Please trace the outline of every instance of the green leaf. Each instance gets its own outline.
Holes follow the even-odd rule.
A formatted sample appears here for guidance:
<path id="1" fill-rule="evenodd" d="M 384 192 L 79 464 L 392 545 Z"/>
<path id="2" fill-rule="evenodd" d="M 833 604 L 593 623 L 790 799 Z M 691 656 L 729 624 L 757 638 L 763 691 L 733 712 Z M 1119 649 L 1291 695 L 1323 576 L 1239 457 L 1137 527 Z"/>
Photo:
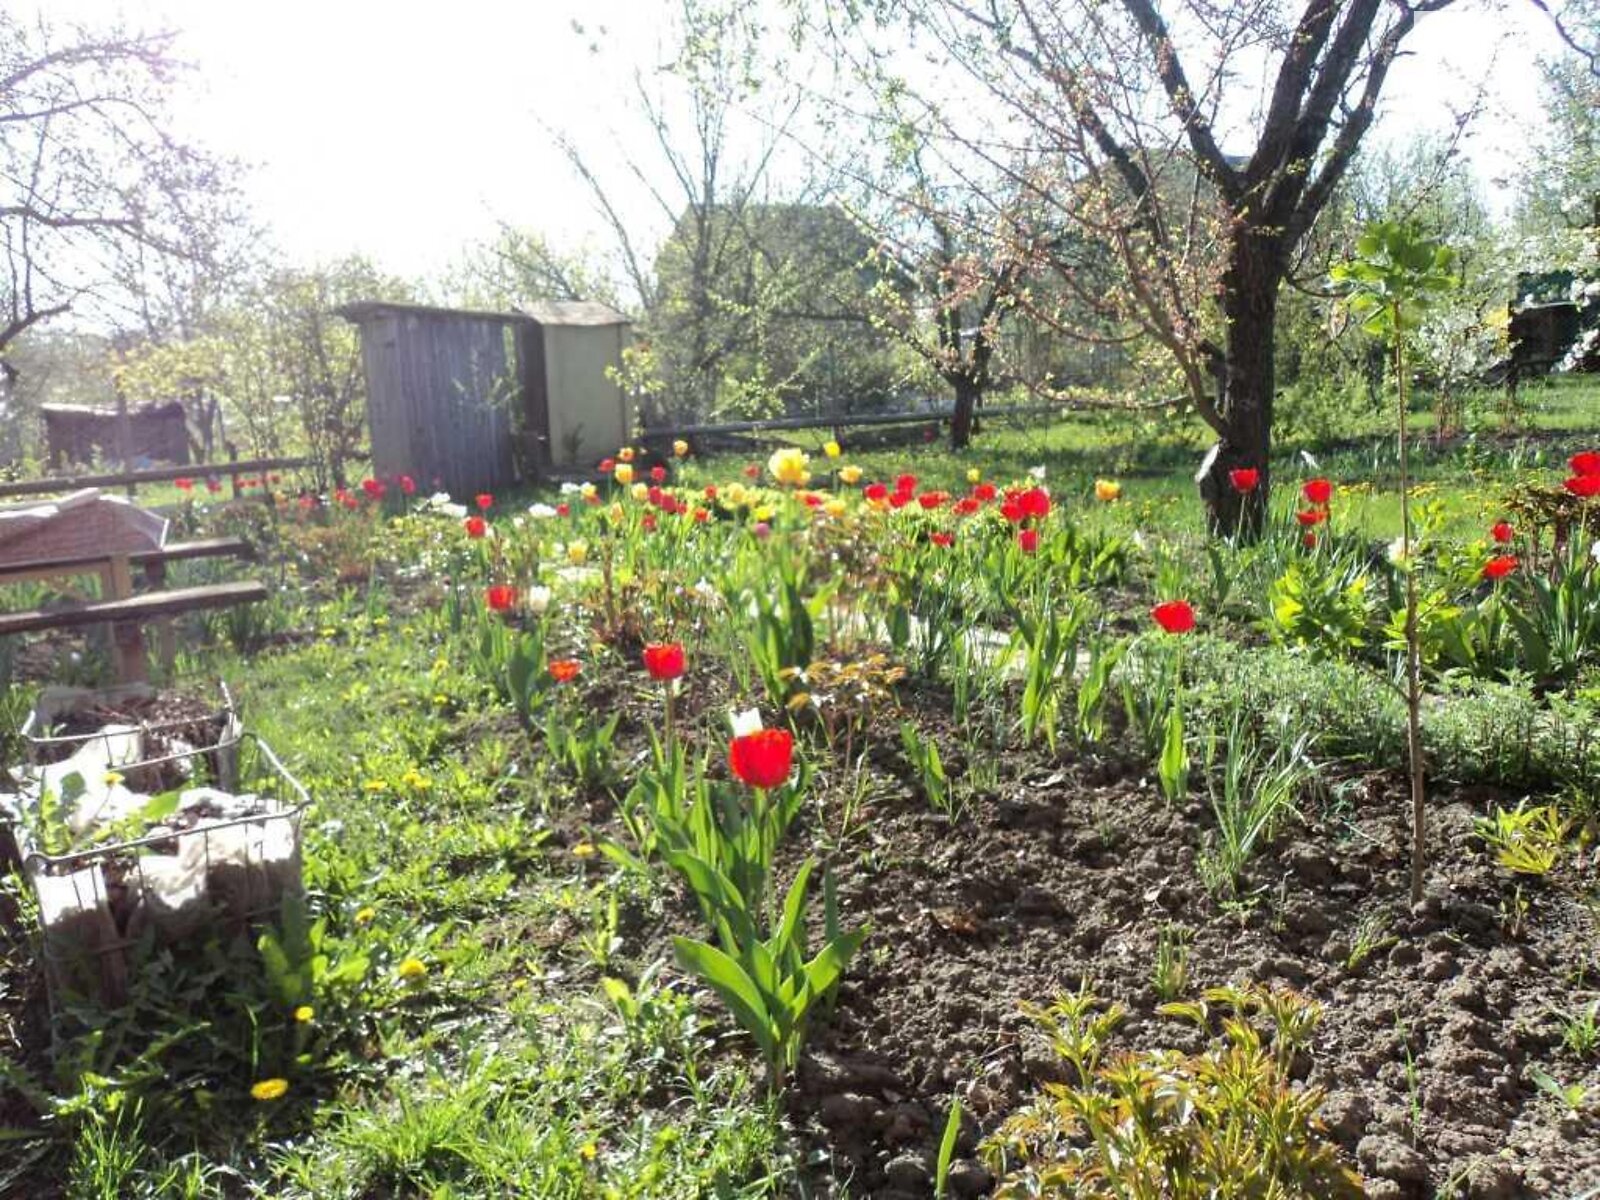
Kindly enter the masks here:
<path id="1" fill-rule="evenodd" d="M 736 961 L 710 944 L 676 935 L 673 940 L 677 964 L 713 989 L 728 1007 L 737 1023 L 755 1039 L 768 1063 L 776 1061 L 779 1052 L 771 1015 L 755 984 Z"/>

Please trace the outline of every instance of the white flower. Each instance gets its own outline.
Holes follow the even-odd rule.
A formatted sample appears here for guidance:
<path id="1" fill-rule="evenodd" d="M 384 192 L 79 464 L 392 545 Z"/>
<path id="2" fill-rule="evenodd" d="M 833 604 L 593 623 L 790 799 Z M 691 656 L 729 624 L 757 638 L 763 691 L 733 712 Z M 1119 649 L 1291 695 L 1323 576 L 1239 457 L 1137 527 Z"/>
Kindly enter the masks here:
<path id="1" fill-rule="evenodd" d="M 1046 477 L 1047 473 L 1047 469 L 1045 465 L 1038 465 L 1029 469 L 1028 473 L 1030 477 L 1036 481 L 1042 482 Z"/>
<path id="2" fill-rule="evenodd" d="M 1146 539 L 1141 531 L 1136 529 L 1133 533 L 1131 539 L 1137 550 L 1144 551 L 1147 547 L 1147 543 Z"/>
<path id="3" fill-rule="evenodd" d="M 730 720 L 734 737 L 742 737 L 760 731 L 763 727 L 762 721 L 759 709 L 753 708 L 742 712 L 730 711 Z"/>
<path id="4" fill-rule="evenodd" d="M 1300 456 L 1310 470 L 1314 472 L 1320 472 L 1321 468 L 1316 459 L 1307 451 L 1303 449 L 1300 452 Z"/>
<path id="5" fill-rule="evenodd" d="M 467 516 L 468 511 L 466 505 L 453 503 L 448 493 L 439 492 L 432 495 L 423 503 L 422 507 L 445 516 L 462 519 Z"/>
<path id="6" fill-rule="evenodd" d="M 535 503 L 528 508 L 528 516 L 541 520 L 554 518 L 558 515 L 555 507 L 542 503 Z"/>
<path id="7" fill-rule="evenodd" d="M 528 591 L 526 601 L 528 610 L 534 615 L 541 616 L 547 612 L 551 602 L 552 592 L 550 588 L 545 586 L 533 586 Z"/>
<path id="8" fill-rule="evenodd" d="M 560 484 L 560 493 L 563 495 L 576 495 L 582 492 L 582 485 L 576 482 L 567 481 Z"/>
<path id="9" fill-rule="evenodd" d="M 1387 554 L 1389 561 L 1398 566 L 1406 565 L 1406 539 L 1402 536 L 1393 540 L 1388 547 Z"/>
<path id="10" fill-rule="evenodd" d="M 702 577 L 690 590 L 699 602 L 708 605 L 715 605 L 720 599 L 720 594 L 715 586 L 706 579 Z"/>

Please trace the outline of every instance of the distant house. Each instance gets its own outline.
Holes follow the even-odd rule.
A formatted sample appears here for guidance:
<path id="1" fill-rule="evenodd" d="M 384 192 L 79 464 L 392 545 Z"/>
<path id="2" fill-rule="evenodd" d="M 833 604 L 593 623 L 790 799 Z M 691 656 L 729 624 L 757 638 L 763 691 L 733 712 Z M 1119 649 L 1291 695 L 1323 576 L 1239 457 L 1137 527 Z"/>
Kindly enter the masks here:
<path id="1" fill-rule="evenodd" d="M 180 465 L 190 463 L 190 442 L 186 411 L 182 402 L 173 401 L 130 408 L 126 415 L 128 445 L 122 444 L 124 415 L 113 409 L 47 403 L 39 408 L 45 424 L 49 462 L 57 468 L 70 463 L 117 462 L 130 467 L 140 462 Z"/>

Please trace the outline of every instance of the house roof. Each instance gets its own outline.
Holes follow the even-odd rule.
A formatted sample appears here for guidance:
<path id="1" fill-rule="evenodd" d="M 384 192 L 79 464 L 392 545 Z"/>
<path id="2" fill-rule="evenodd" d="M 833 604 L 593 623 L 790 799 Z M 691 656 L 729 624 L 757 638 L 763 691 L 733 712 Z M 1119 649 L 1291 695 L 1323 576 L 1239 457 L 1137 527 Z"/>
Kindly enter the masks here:
<path id="1" fill-rule="evenodd" d="M 630 318 L 602 303 L 595 301 L 549 301 L 532 304 L 525 309 L 501 312 L 382 301 L 359 301 L 335 308 L 337 314 L 357 324 L 384 316 L 397 315 L 484 320 L 511 323 L 531 321 L 541 325 L 564 326 L 605 326 L 631 324 Z"/>

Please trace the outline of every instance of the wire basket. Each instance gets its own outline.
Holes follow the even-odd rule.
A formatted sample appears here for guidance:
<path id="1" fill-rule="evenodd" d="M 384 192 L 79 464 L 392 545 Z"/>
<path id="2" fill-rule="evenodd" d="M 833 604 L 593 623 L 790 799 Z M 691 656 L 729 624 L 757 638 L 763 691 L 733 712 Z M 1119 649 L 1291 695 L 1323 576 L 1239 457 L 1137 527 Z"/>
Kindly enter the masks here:
<path id="1" fill-rule="evenodd" d="M 92 743 L 100 742 L 109 765 L 121 758 L 126 766 L 204 762 L 216 787 L 232 790 L 238 782 L 238 745 L 244 730 L 227 683 L 218 681 L 219 706 L 208 714 L 153 721 L 128 722 L 109 732 L 106 727 L 79 733 L 57 734 L 46 732 L 62 718 L 101 708 L 116 714 L 120 707 L 152 702 L 158 694 L 145 683 L 105 689 L 46 688 L 40 695 L 18 732 L 30 765 L 40 766 L 68 759 Z M 150 753 L 154 747 L 175 748 L 168 754 Z M 131 741 L 138 745 L 131 753 L 123 750 Z"/>
<path id="2" fill-rule="evenodd" d="M 240 796 L 201 786 L 185 790 L 168 822 L 138 836 L 59 854 L 46 853 L 19 819 L 14 831 L 24 870 L 38 904 L 44 962 L 52 1013 L 75 1001 L 112 1008 L 126 1001 L 131 978 L 147 947 L 215 934 L 238 935 L 260 918 L 277 915 L 286 896 L 302 894 L 301 820 L 310 796 L 266 743 L 253 733 L 236 738 L 252 792 Z M 195 750 L 117 769 L 131 771 L 206 752 Z"/>

